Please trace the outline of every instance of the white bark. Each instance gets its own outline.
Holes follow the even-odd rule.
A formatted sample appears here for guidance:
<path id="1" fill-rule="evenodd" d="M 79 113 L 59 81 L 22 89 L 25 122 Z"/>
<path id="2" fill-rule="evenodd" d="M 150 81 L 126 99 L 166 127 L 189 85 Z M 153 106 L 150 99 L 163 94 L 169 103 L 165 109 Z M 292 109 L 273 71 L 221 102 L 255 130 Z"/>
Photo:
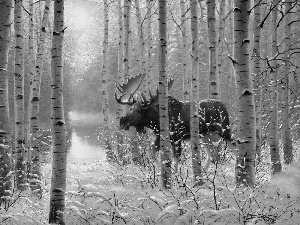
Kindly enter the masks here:
<path id="1" fill-rule="evenodd" d="M 291 66 L 290 48 L 291 44 L 291 18 L 292 0 L 286 0 L 285 3 L 285 32 L 284 49 L 285 53 L 283 59 L 285 63 L 283 71 L 283 76 L 282 83 L 283 81 L 282 90 L 282 101 L 283 99 L 282 108 L 282 138 L 284 157 L 284 162 L 289 165 L 293 160 L 293 153 L 291 133 L 290 112 L 290 78 L 289 80 L 291 70 L 290 66 Z"/>
<path id="2" fill-rule="evenodd" d="M 108 40 L 108 21 L 109 23 L 108 14 L 108 9 L 107 0 L 105 0 L 103 1 L 104 7 L 104 12 L 103 10 L 104 18 L 104 29 L 103 48 L 103 56 L 102 75 L 102 107 L 103 121 L 103 125 L 105 129 L 108 128 L 109 124 L 109 113 L 108 108 L 109 110 L 108 103 L 108 83 L 107 64 L 107 60 Z"/>
<path id="3" fill-rule="evenodd" d="M 217 60 L 216 54 L 217 36 L 216 28 L 215 7 L 215 0 L 207 0 L 207 19 L 208 27 L 209 47 L 209 98 L 215 99 L 219 99 L 220 97 L 220 80 L 217 73 L 216 74 Z"/>
<path id="4" fill-rule="evenodd" d="M 191 116 L 190 125 L 191 127 L 190 132 L 191 138 L 192 160 L 192 164 L 194 179 L 195 183 L 202 184 L 202 179 L 201 156 L 200 151 L 199 128 L 199 104 L 198 106 L 199 98 L 198 100 L 199 92 L 198 86 L 199 72 L 199 46 L 198 23 L 198 13 L 197 0 L 190 0 L 191 18 L 191 22 L 192 44 L 192 72 L 191 87 L 192 85 L 191 93 L 190 118 Z"/>
<path id="5" fill-rule="evenodd" d="M 159 26 L 159 104 L 160 126 L 160 139 L 161 161 L 161 171 L 162 187 L 167 189 L 171 189 L 171 169 L 172 157 L 170 145 L 169 130 L 168 102 L 168 95 L 166 67 L 167 45 L 167 0 L 158 0 Z"/>
<path id="6" fill-rule="evenodd" d="M 26 166 L 25 159 L 25 154 L 26 154 L 24 146 L 25 142 L 24 129 L 24 71 L 24 48 L 23 25 L 22 0 L 15 0 L 15 13 L 14 17 L 15 35 L 15 69 L 14 73 L 15 91 L 14 101 L 15 111 L 15 167 L 16 185 L 18 189 L 24 189 L 25 177 Z"/>
<path id="7" fill-rule="evenodd" d="M 256 118 L 256 150 L 257 160 L 260 161 L 261 155 L 261 99 L 262 91 L 261 87 L 262 83 L 261 72 L 261 49 L 260 45 L 261 41 L 261 27 L 259 26 L 261 22 L 261 14 L 260 12 L 261 8 L 259 2 L 261 0 L 255 0 L 254 3 L 257 6 L 254 8 L 253 37 L 253 52 L 252 59 L 253 63 L 252 76 L 254 95 L 255 106 Z"/>
<path id="8" fill-rule="evenodd" d="M 251 0 L 235 0 L 234 23 L 234 57 L 236 61 L 234 65 L 236 76 L 238 102 L 237 106 L 238 110 L 237 127 L 237 145 L 239 149 L 236 160 L 236 178 L 237 186 L 245 186 L 254 187 L 255 183 L 255 113 L 254 96 L 252 88 L 252 84 L 250 75 L 249 50 L 249 37 L 248 33 L 249 27 L 249 13 Z"/>
<path id="9" fill-rule="evenodd" d="M 49 223 L 62 224 L 64 220 L 63 215 L 65 208 L 66 175 L 67 156 L 66 141 L 66 129 L 64 117 L 63 102 L 63 89 L 62 85 L 63 75 L 63 53 L 64 23 L 64 0 L 55 0 L 54 5 L 54 23 L 53 28 L 52 51 L 51 49 L 52 56 L 51 67 L 52 65 L 51 98 L 51 129 L 53 141 L 53 151 L 52 174 L 51 178 L 50 201 Z"/>
<path id="10" fill-rule="evenodd" d="M 139 2 L 141 0 L 135 0 L 136 15 L 138 31 L 139 49 L 139 55 L 138 59 L 140 70 L 143 74 L 146 70 L 145 49 L 145 41 L 143 27 Z"/>
<path id="11" fill-rule="evenodd" d="M 124 44 L 123 66 L 124 74 L 124 80 L 127 81 L 131 74 L 131 35 L 132 37 L 130 24 L 131 10 L 131 0 L 124 0 Z"/>
<path id="12" fill-rule="evenodd" d="M 123 39 L 123 17 L 122 4 L 122 0 L 118 0 L 118 18 L 119 30 L 118 49 L 118 79 L 120 82 L 123 81 L 124 77 L 123 62 L 123 48 L 124 44 Z M 116 114 L 116 119 L 118 122 L 123 112 L 123 106 L 120 104 L 118 104 Z"/>
<path id="13" fill-rule="evenodd" d="M 278 74 L 277 63 L 276 59 L 271 60 L 270 77 L 270 115 L 270 136 L 269 140 L 271 157 L 272 171 L 273 174 L 281 172 L 282 168 L 280 160 L 279 148 L 278 133 Z M 277 55 L 278 51 L 277 42 L 277 15 L 278 11 L 276 6 L 271 13 L 271 18 L 272 40 L 272 44 L 271 48 L 273 57 Z M 279 0 L 273 0 L 272 7 L 277 4 Z"/>
<path id="14" fill-rule="evenodd" d="M 148 56 L 147 61 L 147 66 L 146 83 L 147 85 L 150 89 L 151 84 L 151 80 L 153 77 L 152 72 L 153 68 L 152 63 L 152 56 L 153 44 L 152 25 L 152 9 L 153 5 L 151 5 L 151 1 L 147 1 L 147 37 L 147 46 L 148 50 L 147 52 Z"/>
<path id="15" fill-rule="evenodd" d="M 39 111 L 40 91 L 41 79 L 42 77 L 44 57 L 46 40 L 47 29 L 49 18 L 49 9 L 51 0 L 46 0 L 44 9 L 44 13 L 40 30 L 39 34 L 36 59 L 35 63 L 33 57 L 32 65 L 35 65 L 35 72 L 33 69 L 31 72 L 31 76 L 32 78 L 30 82 L 30 93 L 28 111 L 28 118 L 30 126 L 30 131 L 34 139 L 38 135 L 39 129 Z M 32 48 L 33 53 L 34 55 L 34 51 Z"/>
<path id="16" fill-rule="evenodd" d="M 182 41 L 182 53 L 181 51 L 182 57 L 182 61 L 183 81 L 183 99 L 184 101 L 188 101 L 190 98 L 190 79 L 188 71 L 188 58 L 189 60 L 188 53 L 188 48 L 187 41 L 188 43 L 187 28 L 187 18 L 186 13 L 187 13 L 185 5 L 185 0 L 180 0 L 181 21 Z"/>
<path id="17" fill-rule="evenodd" d="M 0 163 L 0 169 L 1 167 L 0 176 L 0 206 L 2 206 L 2 202 L 9 202 L 9 199 L 3 198 L 1 197 L 11 196 L 12 192 L 13 182 L 13 176 L 8 176 L 12 170 L 12 150 L 11 141 L 12 139 L 10 131 L 9 105 L 8 100 L 8 79 L 7 75 L 8 61 L 8 57 L 10 42 L 10 36 L 12 23 L 13 11 L 13 0 L 4 0 L 0 2 L 0 66 L 0 156 L 1 154 Z"/>

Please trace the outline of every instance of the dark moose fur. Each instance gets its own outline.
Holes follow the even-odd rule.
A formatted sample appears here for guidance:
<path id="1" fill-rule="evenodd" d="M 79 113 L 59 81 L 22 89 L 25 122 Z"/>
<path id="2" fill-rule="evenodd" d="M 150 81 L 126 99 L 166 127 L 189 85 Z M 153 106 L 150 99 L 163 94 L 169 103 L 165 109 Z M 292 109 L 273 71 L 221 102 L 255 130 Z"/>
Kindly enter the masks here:
<path id="1" fill-rule="evenodd" d="M 215 132 L 227 142 L 232 143 L 228 111 L 223 103 L 217 100 L 204 100 L 200 102 L 199 113 L 199 134 L 205 136 L 209 132 Z M 173 154 L 177 162 L 181 155 L 182 151 L 181 141 L 190 138 L 190 102 L 181 102 L 170 96 L 168 101 L 169 107 L 170 139 L 173 150 Z M 159 111 L 158 104 L 150 107 L 144 108 L 139 103 L 135 103 L 127 114 L 120 119 L 120 128 L 127 130 L 130 126 L 134 126 L 138 132 L 144 132 L 144 127 L 147 127 L 153 130 L 156 136 L 152 152 L 154 159 L 156 159 L 155 154 L 159 149 L 160 144 L 159 117 Z"/>

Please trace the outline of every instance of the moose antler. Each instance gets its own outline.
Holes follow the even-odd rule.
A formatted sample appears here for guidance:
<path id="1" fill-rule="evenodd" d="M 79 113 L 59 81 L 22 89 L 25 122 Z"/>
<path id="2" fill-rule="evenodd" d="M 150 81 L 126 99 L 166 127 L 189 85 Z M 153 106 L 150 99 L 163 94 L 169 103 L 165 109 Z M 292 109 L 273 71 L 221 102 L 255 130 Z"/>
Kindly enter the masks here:
<path id="1" fill-rule="evenodd" d="M 144 108 L 148 108 L 152 106 L 156 105 L 160 102 L 158 100 L 159 92 L 158 87 L 156 87 L 156 95 L 153 96 L 150 90 L 149 89 L 149 94 L 150 98 L 148 101 L 143 93 L 141 95 L 142 99 L 139 101 L 137 102 Z M 168 90 L 170 90 L 173 84 L 174 80 L 174 78 L 173 80 L 172 78 L 168 80 Z"/>
<path id="2" fill-rule="evenodd" d="M 124 83 L 121 85 L 117 83 L 116 82 L 116 87 L 121 94 L 121 95 L 118 99 L 116 91 L 115 92 L 115 97 L 116 101 L 120 104 L 127 105 L 131 105 L 138 101 L 134 98 L 134 95 L 140 86 L 142 82 L 142 81 L 146 74 L 144 73 L 138 73 L 140 74 L 135 77 L 128 79 L 127 83 Z"/>

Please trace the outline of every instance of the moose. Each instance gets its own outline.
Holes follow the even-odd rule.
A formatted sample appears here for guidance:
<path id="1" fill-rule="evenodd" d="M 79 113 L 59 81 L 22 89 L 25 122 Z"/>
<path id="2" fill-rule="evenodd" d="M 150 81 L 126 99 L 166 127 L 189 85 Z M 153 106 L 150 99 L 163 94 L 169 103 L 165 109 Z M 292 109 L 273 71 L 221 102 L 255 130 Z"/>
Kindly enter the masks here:
<path id="1" fill-rule="evenodd" d="M 143 93 L 137 95 L 136 93 L 144 78 L 145 74 L 141 73 L 135 77 L 130 79 L 122 85 L 116 84 L 115 100 L 120 104 L 132 106 L 129 111 L 125 116 L 120 118 L 120 128 L 127 130 L 132 126 L 136 128 L 137 132 L 141 133 L 145 132 L 145 127 L 152 129 L 156 137 L 155 141 L 151 148 L 153 158 L 157 163 L 156 153 L 159 149 L 160 145 L 160 132 L 158 90 L 156 87 L 156 95 L 152 95 L 151 91 L 149 90 L 150 99 L 147 99 Z M 210 99 L 208 100 L 199 101 L 199 134 L 203 137 L 207 136 L 208 132 L 215 132 L 220 137 L 224 139 L 229 145 L 234 147 L 234 143 L 232 139 L 231 134 L 228 111 L 223 103 L 217 100 Z M 168 96 L 168 107 L 170 138 L 175 164 L 175 169 L 177 169 L 179 160 L 182 152 L 182 141 L 190 138 L 190 102 L 185 102 L 179 101 L 172 96 Z M 207 170 L 211 159 L 208 159 L 205 166 L 204 170 Z M 170 89 L 174 80 L 170 80 L 168 83 L 168 89 Z M 117 90 L 121 93 L 121 97 L 117 97 Z M 206 149 L 209 158 L 211 155 L 210 151 Z"/>

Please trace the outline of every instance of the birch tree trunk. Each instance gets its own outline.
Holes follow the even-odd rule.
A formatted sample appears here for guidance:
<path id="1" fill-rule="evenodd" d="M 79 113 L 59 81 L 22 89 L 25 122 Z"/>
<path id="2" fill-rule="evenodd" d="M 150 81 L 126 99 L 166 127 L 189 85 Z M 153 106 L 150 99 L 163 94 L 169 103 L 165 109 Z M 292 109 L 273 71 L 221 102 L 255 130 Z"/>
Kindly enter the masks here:
<path id="1" fill-rule="evenodd" d="M 249 24 L 249 13 L 251 2 L 250 0 L 235 0 L 234 23 L 234 57 L 236 61 L 234 65 L 236 77 L 238 100 L 237 137 L 237 145 L 239 149 L 236 160 L 236 182 L 238 186 L 254 187 L 255 183 L 255 112 L 254 97 L 251 80 L 249 66 L 249 38 L 248 34 Z"/>
<path id="2" fill-rule="evenodd" d="M 253 35 L 253 56 L 252 54 L 253 68 L 252 79 L 253 83 L 254 99 L 255 103 L 256 123 L 256 154 L 258 162 L 260 161 L 261 155 L 261 99 L 262 91 L 261 87 L 262 83 L 261 72 L 261 37 L 261 29 L 260 25 L 261 21 L 261 15 L 260 11 L 261 9 L 259 0 L 255 0 L 254 3 L 256 5 L 254 9 Z"/>
<path id="3" fill-rule="evenodd" d="M 202 185 L 202 177 L 201 156 L 200 151 L 199 128 L 199 104 L 198 106 L 199 98 L 198 100 L 199 92 L 198 86 L 199 70 L 199 43 L 198 26 L 199 28 L 198 21 L 198 13 L 197 0 L 190 0 L 191 18 L 191 23 L 192 45 L 192 78 L 191 82 L 192 86 L 191 93 L 190 118 L 191 117 L 190 125 L 191 127 L 190 132 L 191 138 L 192 160 L 192 164 L 194 179 L 194 183 Z"/>
<path id="4" fill-rule="evenodd" d="M 130 20 L 131 14 L 131 0 L 124 0 L 124 48 L 123 63 L 124 77 L 124 81 L 127 81 L 130 76 L 131 72 L 131 34 Z"/>
<path id="5" fill-rule="evenodd" d="M 171 171 L 172 157 L 170 145 L 169 130 L 168 102 L 168 95 L 166 67 L 167 45 L 167 0 L 159 0 L 158 3 L 159 28 L 159 104 L 160 126 L 160 139 L 161 161 L 161 171 L 162 187 L 167 189 L 171 189 L 172 184 L 171 183 Z"/>
<path id="6" fill-rule="evenodd" d="M 108 104 L 108 84 L 107 79 L 108 81 L 107 68 L 107 60 L 108 40 L 108 21 L 109 23 L 108 14 L 108 9 L 107 0 L 103 0 L 104 12 L 103 10 L 104 22 L 104 28 L 103 47 L 103 56 L 102 75 L 102 105 L 103 123 L 104 129 L 107 129 L 109 125 Z"/>
<path id="7" fill-rule="evenodd" d="M 142 23 L 143 25 L 142 21 L 140 9 L 139 0 L 135 0 L 136 15 L 138 31 L 139 47 L 139 53 L 140 57 L 138 57 L 139 59 L 139 63 L 140 71 L 143 73 L 145 73 L 146 69 L 145 52 L 145 44 L 144 33 Z M 147 83 L 145 82 L 146 87 L 147 87 Z"/>
<path id="8" fill-rule="evenodd" d="M 282 168 L 280 160 L 279 148 L 278 137 L 278 74 L 277 63 L 276 59 L 271 60 L 270 77 L 270 115 L 270 136 L 269 140 L 270 148 L 272 173 L 275 174 L 281 172 Z M 278 54 L 277 39 L 277 7 L 275 7 L 271 13 L 271 19 L 272 41 L 272 47 L 271 45 L 272 53 L 273 58 Z M 278 0 L 273 0 L 272 5 L 278 4 Z"/>
<path id="9" fill-rule="evenodd" d="M 233 35 L 234 25 L 233 23 L 234 17 L 232 10 L 233 8 L 233 4 L 234 0 L 228 0 L 228 6 L 229 10 L 228 15 L 229 13 L 229 23 L 228 42 L 228 51 L 230 56 L 233 56 L 234 40 L 233 42 L 234 33 Z M 230 106 L 232 106 L 236 103 L 237 99 L 236 86 L 235 88 L 236 82 L 234 68 L 231 63 L 229 70 L 228 78 L 229 82 L 229 87 L 230 87 L 235 91 L 233 92 L 231 91 L 229 103 Z M 231 110 L 233 109 L 230 110 L 234 118 L 237 115 L 236 106 L 235 109 Z"/>
<path id="10" fill-rule="evenodd" d="M 153 5 L 151 5 L 151 1 L 147 1 L 147 39 L 147 49 L 148 47 L 147 55 L 148 53 L 147 66 L 146 83 L 148 87 L 151 87 L 151 83 L 150 79 L 153 77 L 152 74 L 152 56 L 153 44 L 152 25 L 152 9 Z"/>
<path id="11" fill-rule="evenodd" d="M 30 93 L 28 109 L 27 126 L 27 131 L 29 129 L 32 136 L 28 143 L 32 143 L 31 142 L 38 137 L 39 133 L 39 114 L 40 92 L 40 88 L 43 69 L 44 54 L 45 50 L 46 38 L 47 28 L 49 20 L 49 9 L 51 0 L 46 0 L 44 8 L 44 13 L 38 41 L 36 62 L 35 59 L 34 48 L 30 46 L 32 57 L 30 68 L 31 68 L 30 79 Z M 28 165 L 31 168 L 27 168 L 31 175 L 31 185 L 34 190 L 41 190 L 41 186 L 40 181 L 41 177 L 40 164 L 40 149 L 34 145 L 28 157 L 29 161 Z M 35 32 L 33 27 L 31 32 Z M 32 144 L 28 144 L 30 148 L 31 145 Z"/>
<path id="12" fill-rule="evenodd" d="M 55 0 L 54 5 L 54 21 L 53 28 L 52 51 L 51 49 L 52 56 L 51 67 L 52 65 L 51 98 L 51 127 L 53 142 L 53 154 L 52 171 L 50 195 L 50 202 L 49 223 L 64 224 L 64 217 L 63 215 L 65 208 L 66 174 L 67 157 L 66 142 L 66 128 L 64 119 L 62 82 L 63 78 L 63 52 L 64 26 L 64 0 Z"/>
<path id="13" fill-rule="evenodd" d="M 131 7 L 132 1 L 130 0 L 124 0 L 124 54 L 123 58 L 124 74 L 124 81 L 127 82 L 131 75 L 132 70 L 131 65 L 132 41 L 131 36 L 132 38 L 131 23 Z M 141 155 L 137 146 L 138 144 L 136 139 L 137 135 L 137 133 L 134 127 L 131 127 L 130 130 L 129 134 L 131 141 L 132 146 L 131 150 L 132 160 L 135 163 L 140 164 L 141 160 Z"/>
<path id="14" fill-rule="evenodd" d="M 118 0 L 118 17 L 119 31 L 118 50 L 118 79 L 120 82 L 124 80 L 123 58 L 123 48 L 124 44 L 123 40 L 124 36 L 123 31 L 123 17 L 122 4 L 122 0 Z M 117 139 L 118 143 L 117 146 L 117 150 L 119 161 L 119 162 L 123 162 L 123 151 L 122 147 L 123 141 L 123 135 L 121 132 L 117 132 Z M 123 113 L 123 105 L 119 104 L 117 105 L 116 116 L 116 121 L 119 121 Z"/>
<path id="15" fill-rule="evenodd" d="M 29 61 L 28 66 L 29 64 L 29 74 L 30 84 L 32 84 L 35 72 L 34 70 L 35 68 L 35 58 L 34 39 L 34 16 L 33 18 L 34 13 L 33 0 L 29 0 L 29 21 L 28 28 L 29 26 L 28 39 L 28 47 Z M 25 140 L 26 144 L 26 149 L 28 149 L 27 162 L 27 171 L 30 171 L 31 166 L 30 165 L 29 161 L 31 161 L 31 151 L 30 126 L 30 122 L 29 107 L 28 108 L 28 112 L 26 124 Z M 30 93 L 28 94 L 30 95 L 32 94 Z M 30 103 L 30 101 L 29 99 L 29 103 Z"/>
<path id="16" fill-rule="evenodd" d="M 8 60 L 8 56 L 10 44 L 10 37 L 12 21 L 13 13 L 13 0 L 1 0 L 0 3 L 0 68 L 0 156 L 1 154 L 0 163 L 0 205 L 2 208 L 2 204 L 9 202 L 9 198 L 12 194 L 13 182 L 12 169 L 12 147 L 11 143 L 12 139 L 10 131 L 10 127 L 8 93 L 8 81 L 7 74 Z"/>
<path id="17" fill-rule="evenodd" d="M 182 53 L 181 51 L 182 56 L 182 60 L 183 78 L 183 100 L 185 101 L 189 101 L 190 97 L 190 84 L 188 70 L 188 59 L 189 59 L 188 55 L 188 51 L 187 40 L 188 40 L 186 24 L 187 24 L 186 9 L 185 4 L 185 0 L 180 0 L 181 21 L 182 41 Z"/>
<path id="18" fill-rule="evenodd" d="M 217 54 L 218 52 L 216 63 L 217 61 L 217 66 L 216 70 L 217 72 L 217 76 L 221 81 L 221 77 L 223 77 L 222 70 L 223 63 L 224 59 L 223 61 L 224 40 L 225 24 L 225 0 L 221 0 L 220 3 L 219 26 L 219 34 L 217 47 L 218 49 Z M 220 94 L 220 89 L 219 92 Z"/>
<path id="19" fill-rule="evenodd" d="M 26 162 L 25 164 L 26 157 L 25 159 L 26 152 L 24 146 L 25 142 L 24 129 L 24 48 L 23 31 L 22 0 L 15 0 L 15 13 L 14 17 L 15 37 L 15 68 L 14 72 L 15 92 L 14 100 L 15 114 L 15 165 L 16 187 L 21 190 L 24 189 L 25 180 Z"/>
<path id="20" fill-rule="evenodd" d="M 217 72 L 216 74 L 217 60 L 216 54 L 217 34 L 216 30 L 215 5 L 215 0 L 207 0 L 207 20 L 208 26 L 209 46 L 209 98 L 214 99 L 219 99 L 220 97 L 220 82 Z"/>
<path id="21" fill-rule="evenodd" d="M 283 83 L 282 87 L 283 91 L 282 98 L 283 101 L 282 106 L 282 138 L 284 157 L 284 162 L 289 165 L 293 160 L 293 152 L 291 135 L 290 112 L 290 80 L 289 82 L 291 60 L 290 53 L 291 53 L 290 49 L 291 43 L 291 18 L 292 0 L 286 0 L 285 3 L 285 31 L 284 52 L 285 50 L 284 59 L 284 63 L 285 61 L 283 72 L 283 77 L 282 81 Z"/>
<path id="22" fill-rule="evenodd" d="M 223 46 L 224 36 L 225 16 L 224 18 L 225 10 L 225 0 L 221 0 L 220 5 L 220 13 L 219 17 L 220 19 L 218 32 L 219 30 L 219 35 L 217 49 L 218 49 L 216 57 L 216 72 L 217 84 L 219 83 L 220 85 L 220 79 L 222 76 L 223 55 Z M 212 161 L 216 164 L 219 159 L 219 153 L 221 150 L 220 137 L 214 133 L 211 133 L 207 135 L 209 140 L 210 147 L 212 151 Z M 221 88 L 217 87 L 217 92 L 215 92 L 220 94 L 216 98 L 220 100 L 221 98 L 220 93 L 221 95 L 220 89 Z M 213 90 L 212 82 L 210 82 L 210 90 Z M 217 146 L 216 146 L 210 143 L 219 143 Z M 213 98 L 211 94 L 210 93 L 210 97 Z"/>

